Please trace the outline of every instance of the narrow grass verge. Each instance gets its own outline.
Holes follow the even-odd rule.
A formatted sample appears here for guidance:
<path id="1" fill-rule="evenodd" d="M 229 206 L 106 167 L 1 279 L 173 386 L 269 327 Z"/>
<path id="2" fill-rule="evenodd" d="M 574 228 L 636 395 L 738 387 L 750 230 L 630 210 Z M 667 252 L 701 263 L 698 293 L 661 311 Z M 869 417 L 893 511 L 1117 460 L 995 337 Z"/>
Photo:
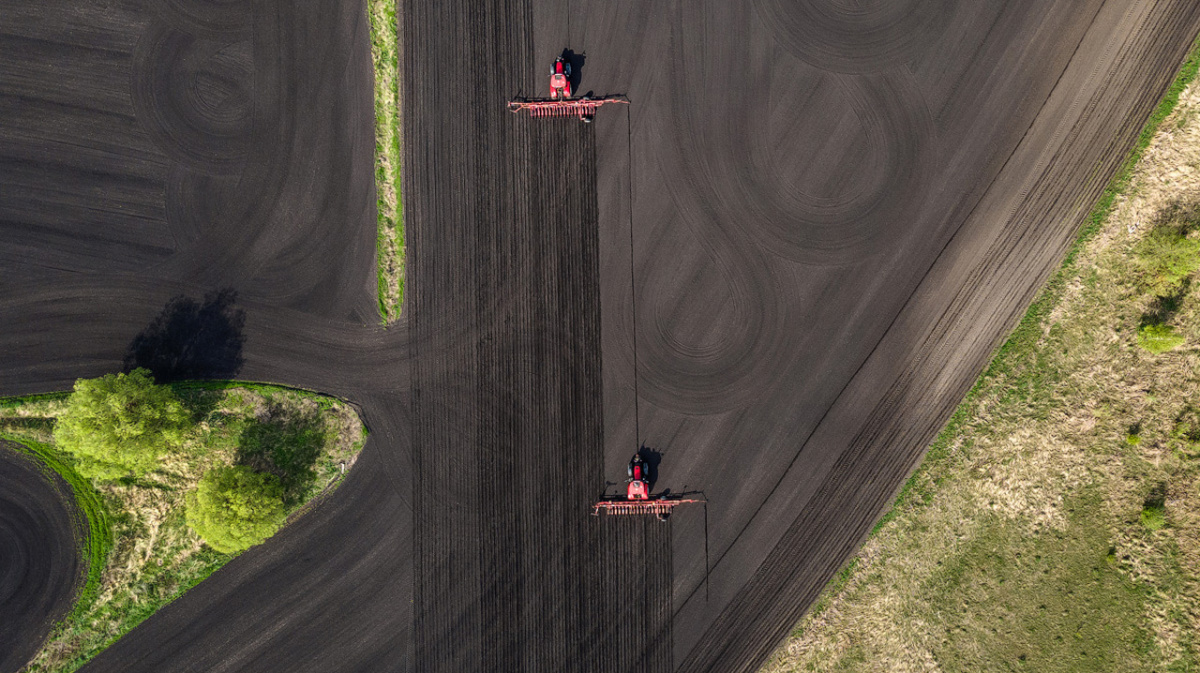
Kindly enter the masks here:
<path id="1" fill-rule="evenodd" d="M 286 484 L 289 520 L 301 515 L 310 502 L 334 488 L 355 461 L 367 435 L 356 412 L 346 403 L 316 393 L 260 384 L 206 381 L 178 383 L 172 386 L 198 422 L 181 452 L 164 460 L 160 468 L 140 479 L 126 479 L 112 483 L 94 483 L 75 472 L 73 458 L 56 448 L 53 442 L 54 419 L 66 407 L 67 394 L 38 395 L 0 400 L 0 438 L 15 442 L 70 484 L 82 513 L 87 517 L 88 539 L 81 541 L 89 572 L 72 611 L 53 629 L 46 643 L 25 669 L 30 672 L 73 672 L 145 619 L 236 557 L 209 549 L 185 521 L 185 498 L 207 470 L 223 465 L 239 464 L 279 471 Z"/>
<path id="2" fill-rule="evenodd" d="M 377 265 L 378 305 L 382 321 L 386 324 L 398 319 L 402 308 L 405 277 L 405 240 L 400 178 L 401 156 L 398 51 L 398 26 L 394 0 L 368 0 L 367 11 L 371 28 L 371 39 L 375 78 L 374 87 L 375 133 L 375 174 L 378 218 L 377 239 Z"/>
<path id="3" fill-rule="evenodd" d="M 1065 259 L 948 422 L 859 553 L 831 583 L 764 670 L 769 672 L 890 670 L 1187 671 L 1200 666 L 1195 633 L 1200 631 L 1200 436 L 1200 312 L 1200 294 L 1193 283 L 1168 301 L 1177 339 L 1170 349 L 1152 352 L 1139 347 L 1139 330 L 1149 318 L 1161 319 L 1163 298 L 1146 293 L 1135 251 L 1145 231 L 1200 212 L 1200 93 L 1191 85 L 1200 67 L 1199 41 L 1080 231 Z"/>
<path id="4" fill-rule="evenodd" d="M 22 434 L 0 431 L 0 438 L 14 443 L 16 447 L 39 461 L 62 478 L 71 488 L 80 512 L 86 518 L 87 539 L 77 541 L 81 556 L 87 563 L 87 574 L 72 611 L 65 621 L 80 617 L 87 605 L 93 604 L 98 594 L 102 577 L 109 554 L 113 547 L 112 529 L 107 510 L 103 501 L 91 482 L 78 474 L 70 464 L 51 445 L 30 439 Z"/>

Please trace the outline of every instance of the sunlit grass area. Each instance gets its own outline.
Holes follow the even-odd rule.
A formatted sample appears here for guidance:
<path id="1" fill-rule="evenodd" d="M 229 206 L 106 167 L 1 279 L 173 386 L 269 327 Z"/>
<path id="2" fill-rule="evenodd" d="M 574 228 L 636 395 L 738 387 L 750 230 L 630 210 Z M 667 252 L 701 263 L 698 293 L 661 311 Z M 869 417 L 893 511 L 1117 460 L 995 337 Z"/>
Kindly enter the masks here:
<path id="1" fill-rule="evenodd" d="M 335 486 L 354 461 L 365 440 L 365 431 L 356 413 L 345 403 L 313 393 L 261 385 L 208 382 L 173 386 L 197 422 L 180 451 L 171 454 L 147 476 L 96 483 L 75 471 L 72 458 L 54 445 L 54 422 L 67 404 L 66 394 L 0 400 L 0 437 L 13 441 L 59 474 L 71 485 L 89 525 L 89 539 L 80 541 L 90 572 L 73 611 L 55 628 L 27 671 L 74 671 L 129 630 L 236 556 L 211 550 L 185 521 L 185 499 L 206 471 L 224 465 L 245 465 L 277 475 L 286 487 L 285 507 L 293 518 L 314 497 Z"/>
<path id="2" fill-rule="evenodd" d="M 383 322 L 390 322 L 398 318 L 402 307 L 405 276 L 405 241 L 400 179 L 401 157 L 398 51 L 398 26 L 394 0 L 369 0 L 367 9 L 371 27 L 372 56 L 375 74 L 374 92 L 375 102 L 375 172 L 378 219 L 377 245 L 378 303 Z"/>

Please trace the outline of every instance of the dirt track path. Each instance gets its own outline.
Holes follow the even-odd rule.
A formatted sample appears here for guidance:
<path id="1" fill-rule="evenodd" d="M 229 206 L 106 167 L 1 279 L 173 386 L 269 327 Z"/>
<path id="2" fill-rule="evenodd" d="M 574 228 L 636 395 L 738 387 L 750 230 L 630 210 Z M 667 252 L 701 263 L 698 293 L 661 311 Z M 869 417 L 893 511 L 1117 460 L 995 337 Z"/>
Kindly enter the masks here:
<path id="1" fill-rule="evenodd" d="M 1059 256 L 1200 28 L 1200 5 L 1177 1 L 1006 3 L 971 11 L 933 0 L 888 3 L 850 16 L 824 0 L 689 3 L 508 1 L 405 3 L 405 202 L 411 249 L 407 319 L 388 329 L 373 327 L 371 115 L 366 19 L 359 6 L 153 2 L 55 6 L 6 0 L 0 49 L 13 65 L 0 74 L 0 104 L 10 120 L 0 139 L 0 323 L 0 395 L 53 390 L 121 366 L 130 343 L 172 297 L 234 287 L 245 319 L 239 376 L 330 391 L 358 404 L 372 433 L 367 450 L 338 494 L 165 609 L 96 660 L 87 670 L 752 671 L 854 548 Z M 707 495 L 712 574 L 706 574 L 702 511 L 681 511 L 669 523 L 592 520 L 586 504 L 622 471 L 638 440 L 661 453 L 658 487 Z M 603 111 L 595 125 L 521 120 L 502 108 L 512 94 L 540 92 L 548 62 L 566 45 L 585 57 L 579 90 L 630 95 L 629 110 Z M 635 424 L 632 345 L 636 329 L 641 415 Z"/>

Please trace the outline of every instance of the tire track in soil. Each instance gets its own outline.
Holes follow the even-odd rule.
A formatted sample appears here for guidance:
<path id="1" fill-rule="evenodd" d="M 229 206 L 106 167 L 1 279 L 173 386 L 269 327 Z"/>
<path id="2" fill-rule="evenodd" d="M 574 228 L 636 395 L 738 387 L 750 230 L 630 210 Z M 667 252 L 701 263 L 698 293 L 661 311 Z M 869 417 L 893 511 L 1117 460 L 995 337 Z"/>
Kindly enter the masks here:
<path id="1" fill-rule="evenodd" d="M 892 69 L 925 49 L 938 38 L 952 13 L 941 3 L 934 0 L 899 0 L 875 3 L 847 3 L 834 0 L 755 0 L 752 5 L 772 31 L 776 39 L 797 57 L 828 71 L 850 73 L 864 73 Z"/>
<path id="2" fill-rule="evenodd" d="M 601 531 L 603 560 L 602 579 L 604 612 L 612 633 L 606 640 L 599 665 L 591 670 L 619 673 L 668 673 L 673 670 L 672 657 L 671 620 L 672 566 L 672 526 L 669 519 L 664 523 L 652 516 L 601 516 L 597 524 Z"/>
<path id="3" fill-rule="evenodd" d="M 405 115 L 407 137 L 426 138 L 427 143 L 407 143 L 406 166 L 429 166 L 426 173 L 406 172 L 406 217 L 412 247 L 408 317 L 413 331 L 414 467 L 414 620 L 415 666 L 419 671 L 608 671 L 602 656 L 634 656 L 622 671 L 665 670 L 646 667 L 649 660 L 671 654 L 660 642 L 649 656 L 641 651 L 644 639 L 625 632 L 618 639 L 606 602 L 612 590 L 633 590 L 622 605 L 645 618 L 647 596 L 670 600 L 670 556 L 659 557 L 647 579 L 625 582 L 632 569 L 643 575 L 646 560 L 640 550 L 609 550 L 589 509 L 603 483 L 595 130 L 572 119 L 534 120 L 509 114 L 503 105 L 514 92 L 535 90 L 530 77 L 531 14 L 525 1 L 495 0 L 483 4 L 413 3 L 405 6 L 405 59 L 418 65 L 405 78 L 405 100 L 418 101 Z M 476 335 L 474 348 L 453 367 L 440 366 L 445 326 L 459 322 Z M 469 66 L 474 84 L 454 100 L 439 94 L 440 85 Z M 463 45 L 451 54 L 441 42 L 448 34 Z M 621 563 L 624 572 L 604 574 L 603 562 Z M 453 31 L 425 33 L 432 26 L 454 26 Z M 641 529 L 621 538 L 641 540 Z M 661 529 L 656 540 L 670 542 Z"/>
<path id="4" fill-rule="evenodd" d="M 71 487 L 39 461 L 21 452 L 19 447 L 0 439 L 0 616 L 0 673 L 10 673 L 20 670 L 46 638 L 55 622 L 67 612 L 87 573 L 87 561 L 80 553 L 87 540 L 88 529 L 85 515 L 78 510 Z"/>
<path id="5" fill-rule="evenodd" d="M 227 178 L 194 183 L 196 171 L 169 177 L 168 208 L 207 205 L 169 234 L 199 249 L 154 267 L 171 248 L 159 223 L 165 164 L 124 103 L 134 39 L 148 23 L 141 4 L 111 3 L 51 17 L 41 4 L 8 1 L 0 42 L 19 76 L 62 64 L 43 35 L 66 25 L 63 44 L 105 43 L 89 53 L 96 87 L 75 67 L 61 67 L 62 81 L 34 87 L 0 73 L 0 89 L 37 100 L 0 153 L 0 167 L 23 189 L 8 212 L 22 234 L 0 252 L 6 270 L 42 265 L 34 278 L 0 277 L 0 312 L 18 327 L 0 336 L 11 355 L 0 368 L 5 391 L 45 391 L 119 363 L 129 340 L 173 293 L 200 295 L 226 276 L 247 284 L 247 376 L 341 393 L 361 403 L 372 434 L 358 466 L 335 497 L 161 611 L 93 662 L 87 670 L 548 670 L 573 656 L 576 670 L 670 670 L 673 654 L 683 670 L 734 671 L 756 667 L 847 557 L 1066 244 L 1071 228 L 1139 127 L 1200 20 L 1194 3 L 1166 0 L 1088 3 L 1122 30 L 1091 37 L 1086 72 L 1065 72 L 1062 44 L 1093 32 L 1067 2 L 1038 13 L 1012 2 L 993 25 L 949 11 L 951 25 L 972 29 L 927 35 L 929 51 L 901 49 L 938 132 L 921 216 L 896 227 L 944 252 L 930 273 L 925 247 L 898 239 L 863 270 L 881 290 L 864 289 L 848 269 L 811 266 L 726 243 L 707 254 L 752 279 L 731 281 L 747 316 L 785 303 L 787 327 L 805 335 L 752 407 L 720 415 L 721 399 L 693 399 L 694 416 L 642 402 L 644 434 L 670 448 L 671 477 L 708 493 L 713 519 L 712 601 L 703 601 L 699 521 L 595 520 L 585 512 L 601 483 L 597 353 L 591 204 L 579 185 L 598 180 L 606 205 L 637 176 L 630 206 L 640 236 L 655 244 L 681 236 L 678 217 L 695 195 L 658 174 L 690 155 L 740 166 L 738 156 L 696 154 L 664 130 L 672 112 L 662 95 L 673 73 L 709 67 L 704 49 L 669 49 L 673 14 L 639 1 L 571 4 L 575 51 L 589 53 L 585 87 L 631 95 L 630 134 L 603 135 L 618 122 L 603 114 L 590 132 L 569 121 L 533 124 L 502 111 L 508 95 L 543 90 L 548 51 L 528 26 L 544 7 L 512 0 L 449 4 L 404 0 L 406 166 L 405 194 L 413 229 L 411 300 L 425 308 L 390 332 L 353 325 L 342 303 L 369 303 L 372 232 L 369 61 L 360 8 L 259 1 L 246 33 L 254 44 L 255 88 L 280 139 L 246 151 L 259 162 L 245 194 L 231 195 Z M 710 22 L 712 39 L 748 45 L 710 68 L 715 83 L 777 63 L 777 76 L 800 73 L 814 64 L 770 51 L 787 40 L 787 16 L 763 32 Z M 696 268 L 696 250 L 664 247 L 651 257 L 639 241 L 637 255 L 640 312 L 680 310 L 673 291 L 639 284 L 689 282 L 644 266 L 663 261 Z M 157 19 L 204 39 L 244 39 L 225 10 L 165 0 Z M 123 219 L 111 197 L 97 202 L 102 227 L 26 228 L 30 215 L 77 217 L 78 197 L 115 180 L 142 221 Z M 629 348 L 627 311 L 628 259 L 620 254 L 603 280 L 616 349 L 603 353 L 618 370 Z M 662 322 L 663 343 L 699 350 L 725 339 L 729 356 L 743 350 L 724 316 L 703 340 L 705 314 Z M 761 134 L 728 137 L 727 150 L 790 134 L 788 120 L 774 113 Z M 37 135 L 62 121 L 70 143 L 56 135 L 53 161 L 30 163 Z M 1051 89 L 1047 123 L 1025 144 L 1038 148 L 1005 163 Z M 44 281 L 53 266 L 139 273 Z M 35 191 L 40 170 L 64 181 L 64 206 Z M 774 222 L 752 222 L 759 242 L 789 240 Z M 785 77 L 770 80 L 772 102 L 794 103 Z M 817 105 L 801 116 L 851 137 Z M 115 114 L 105 118 L 65 107 L 71 97 Z M 704 393 L 685 371 L 662 385 Z M 826 80 L 844 82 L 878 66 L 851 66 Z M 902 149 L 879 155 L 883 170 L 909 160 Z M 883 136 L 903 131 L 905 122 L 877 118 Z M 623 440 L 608 461 L 617 470 L 629 453 Z M 614 159 L 629 137 L 639 149 L 631 158 Z M 782 210 L 792 206 L 775 186 L 767 193 Z M 1127 11 L 1143 17 L 1126 25 L 1110 15 Z M 696 122 L 729 126 L 725 112 Z M 847 152 L 869 156 L 861 139 Z M 703 92 L 720 103 L 720 84 Z M 772 268 L 742 270 L 762 258 Z M 794 171 L 778 151 L 770 160 Z M 608 157 L 595 166 L 596 142 Z"/>
<path id="6" fill-rule="evenodd" d="M 22 265 L 52 269 L 135 271 L 168 258 L 176 246 L 166 226 L 163 202 L 164 176 L 168 163 L 138 124 L 128 91 L 138 32 L 148 19 L 141 8 L 119 3 L 105 11 L 85 4 L 56 14 L 54 21 L 43 20 L 44 3 L 6 3 L 0 10 L 0 103 L 0 115 L 5 119 L 0 139 L 0 262 L 6 271 L 0 277 L 19 274 Z"/>
<path id="7" fill-rule="evenodd" d="M 950 243 L 942 258 L 955 261 L 936 266 L 848 388 L 846 404 L 836 404 L 810 443 L 825 444 L 850 405 L 875 397 L 862 391 L 895 363 L 904 363 L 866 413 L 819 488 L 751 579 L 715 620 L 680 667 L 685 671 L 753 671 L 764 661 L 845 560 L 858 547 L 895 492 L 863 485 L 900 484 L 1008 330 L 1021 316 L 1040 284 L 1020 283 L 1017 278 L 1047 278 L 1069 245 L 1073 228 L 1048 226 L 1053 222 L 1080 222 L 1125 153 L 1108 149 L 1111 143 L 1123 148 L 1130 146 L 1170 80 L 1163 72 L 1163 63 L 1178 63 L 1200 20 L 1200 11 L 1174 12 L 1168 2 L 1142 6 L 1143 20 L 1107 59 L 1118 65 L 1088 94 L 1078 94 L 1070 104 L 1089 110 L 1063 134 L 1056 130 L 1051 139 L 1032 139 L 1029 153 L 1050 159 L 1026 175 L 1029 183 L 1006 214 L 1006 227 L 986 235 L 968 224 Z M 957 287 L 944 309 L 926 304 L 935 292 L 928 287 Z M 1117 105 L 1115 101 L 1133 91 L 1138 92 L 1131 106 Z M 918 418 L 904 409 L 925 409 L 933 412 Z M 956 362 L 949 368 L 929 367 L 930 362 Z M 980 212 L 996 207 L 985 198 Z"/>

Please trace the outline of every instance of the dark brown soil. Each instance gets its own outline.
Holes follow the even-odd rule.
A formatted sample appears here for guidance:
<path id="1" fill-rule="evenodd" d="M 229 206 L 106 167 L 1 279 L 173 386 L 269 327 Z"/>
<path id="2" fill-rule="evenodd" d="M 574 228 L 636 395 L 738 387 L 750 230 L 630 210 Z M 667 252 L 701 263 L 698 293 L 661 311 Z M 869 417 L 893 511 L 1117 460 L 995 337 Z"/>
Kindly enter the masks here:
<path id="1" fill-rule="evenodd" d="M 11 673 L 20 670 L 41 645 L 54 623 L 65 615 L 87 572 L 87 560 L 80 557 L 79 544 L 86 534 L 86 523 L 76 506 L 70 486 L 35 460 L 21 453 L 0 439 L 0 615 L 0 672 Z"/>
<path id="2" fill-rule="evenodd" d="M 834 0 L 661 2 L 403 1 L 404 201 L 409 246 L 406 318 L 390 329 L 374 327 L 371 71 L 366 16 L 360 3 L 0 1 L 0 105 L 7 119 L 0 137 L 0 395 L 66 389 L 74 378 L 122 368 L 166 308 L 235 290 L 236 335 L 223 333 L 220 375 L 297 385 L 337 394 L 359 404 L 372 434 L 366 451 L 335 496 L 153 617 L 87 667 L 97 671 L 754 671 L 856 547 L 1063 252 L 1200 31 L 1200 4 L 1167 0 L 963 3 L 901 0 L 852 11 Z M 625 461 L 642 444 L 659 455 L 656 489 L 708 497 L 707 551 L 703 508 L 682 509 L 668 523 L 590 518 L 587 503 L 623 479 Z M 578 92 L 628 94 L 631 106 L 601 109 L 595 124 L 525 119 L 504 110 L 508 97 L 541 94 L 553 56 L 574 50 Z M 154 348 L 172 354 L 185 335 Z"/>

